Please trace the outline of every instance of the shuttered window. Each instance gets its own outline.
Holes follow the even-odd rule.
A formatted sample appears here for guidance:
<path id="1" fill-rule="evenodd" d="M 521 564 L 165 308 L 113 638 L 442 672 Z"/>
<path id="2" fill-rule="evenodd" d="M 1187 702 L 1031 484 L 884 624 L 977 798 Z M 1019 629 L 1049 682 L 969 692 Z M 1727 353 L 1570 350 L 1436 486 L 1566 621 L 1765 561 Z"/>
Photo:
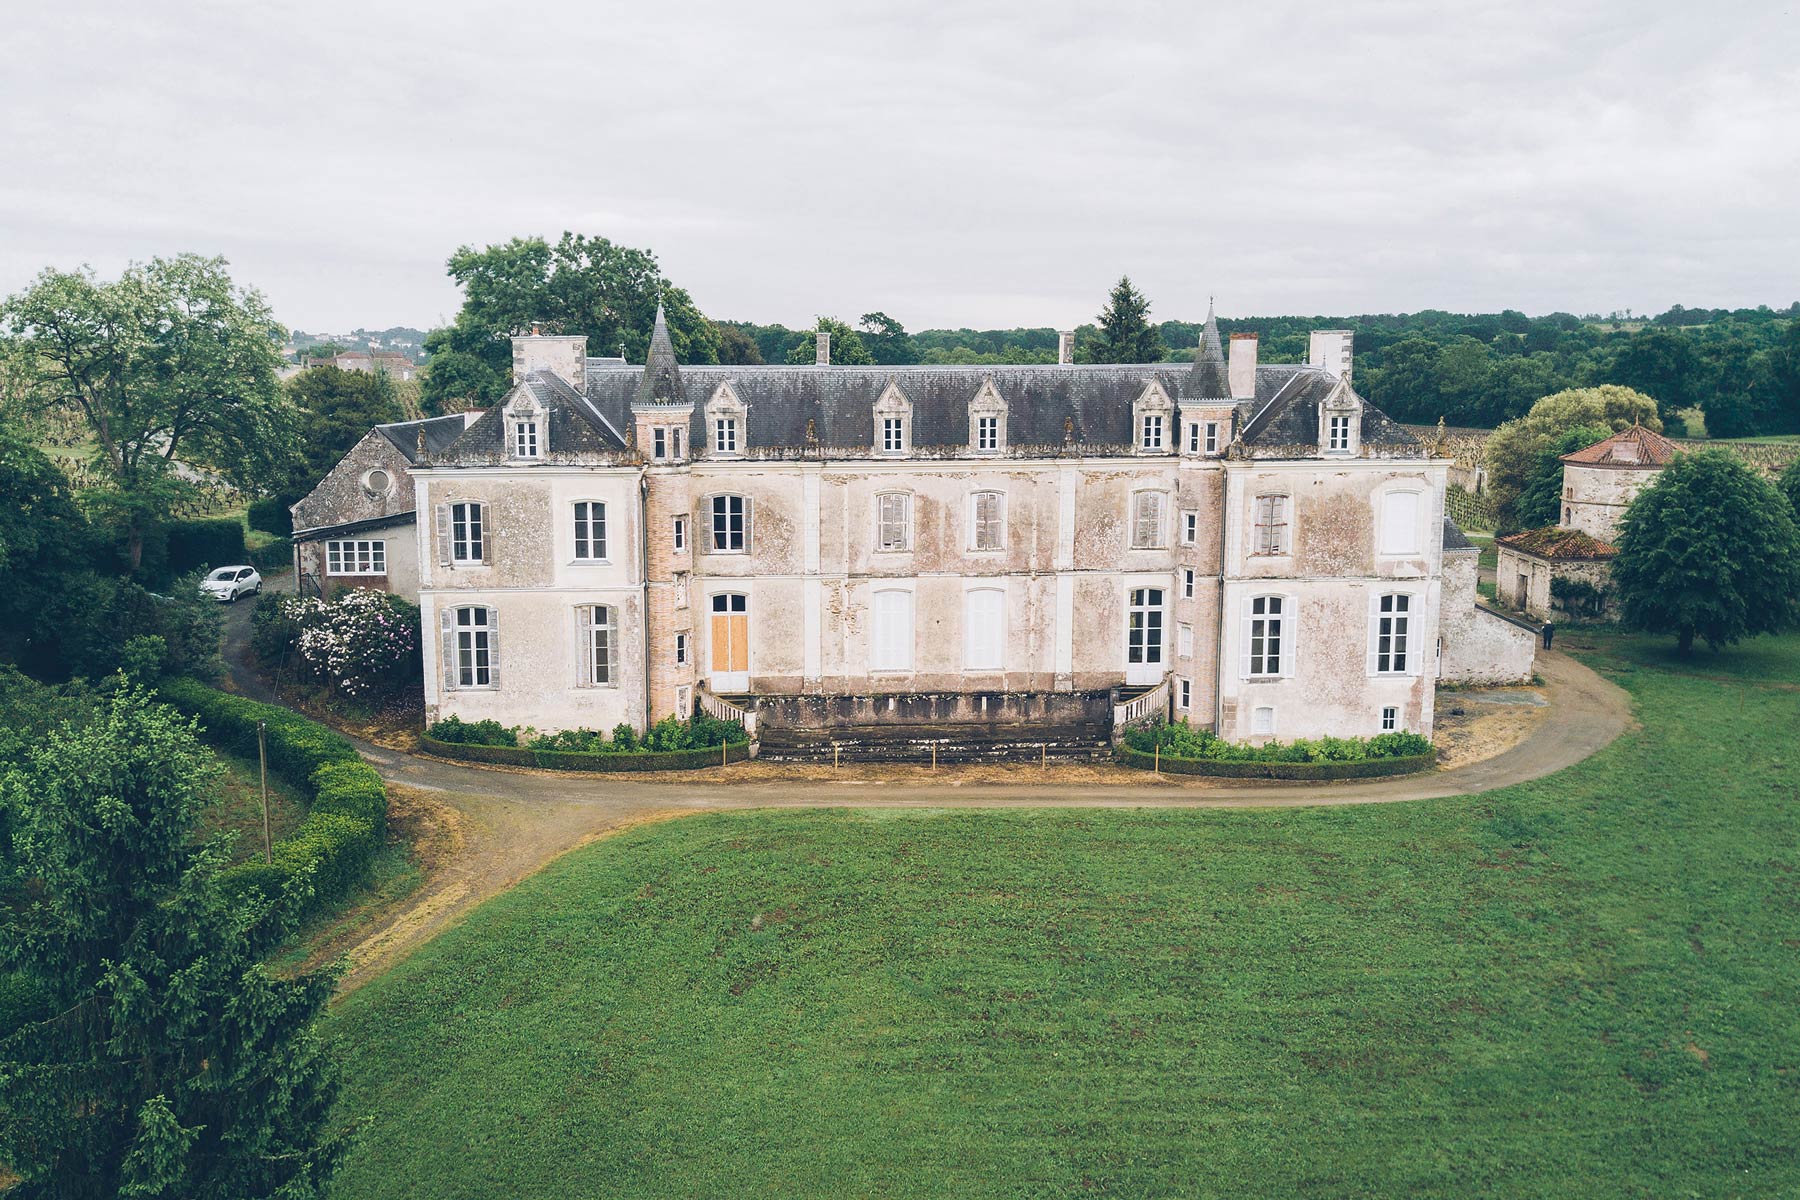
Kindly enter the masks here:
<path id="1" fill-rule="evenodd" d="M 581 638 L 582 672 L 580 681 L 587 686 L 612 686 L 616 683 L 615 672 L 616 634 L 614 627 L 611 607 L 606 605 L 582 605 L 576 609 Z"/>
<path id="2" fill-rule="evenodd" d="M 1004 631 L 1004 591 L 1000 589 L 980 588 L 965 592 L 964 639 L 964 670 L 997 670 L 1003 667 Z"/>
<path id="3" fill-rule="evenodd" d="M 1163 544 L 1164 496 L 1159 492 L 1140 492 L 1133 496 L 1132 548 L 1158 548 Z"/>
<path id="4" fill-rule="evenodd" d="M 971 498 L 971 547 L 978 551 L 998 551 L 1004 548 L 1003 502 L 1001 492 L 977 492 Z"/>
<path id="5" fill-rule="evenodd" d="M 604 560 L 607 555 L 606 505 L 599 502 L 582 501 L 574 503 L 574 559 L 587 561 Z"/>
<path id="6" fill-rule="evenodd" d="M 484 506 L 474 502 L 459 502 L 450 505 L 450 523 L 451 557 L 454 562 L 463 563 L 481 562 L 486 560 Z"/>
<path id="7" fill-rule="evenodd" d="M 495 686 L 497 673 L 495 626 L 492 609 L 481 606 L 465 606 L 454 609 L 451 645 L 453 656 L 453 681 L 457 687 L 488 687 Z"/>
<path id="8" fill-rule="evenodd" d="M 1278 676 L 1285 673 L 1291 651 L 1288 643 L 1284 597 L 1277 596 L 1257 596 L 1249 600 L 1245 615 L 1244 648 L 1244 673 L 1247 677 Z"/>
<path id="9" fill-rule="evenodd" d="M 1369 671 L 1374 674 L 1414 674 L 1411 647 L 1411 595 L 1402 593 L 1380 595 L 1375 600 L 1370 623 Z"/>
<path id="10" fill-rule="evenodd" d="M 1420 553 L 1419 516 L 1421 505 L 1420 492 L 1390 492 L 1384 496 L 1381 509 L 1380 552 L 1385 555 L 1408 555 Z"/>
<path id="11" fill-rule="evenodd" d="M 749 503 L 745 497 L 736 495 L 720 495 L 712 498 L 711 517 L 712 549 L 722 552 L 741 552 L 747 549 L 747 540 Z"/>
<path id="12" fill-rule="evenodd" d="M 877 497 L 878 515 L 878 546 L 881 551 L 891 552 L 904 551 L 910 548 L 911 497 L 904 493 L 884 493 Z"/>
<path id="13" fill-rule="evenodd" d="M 1254 509 L 1253 554 L 1279 556 L 1288 554 L 1288 497 L 1284 495 L 1263 495 L 1255 498 Z"/>
<path id="14" fill-rule="evenodd" d="M 876 592 L 873 598 L 873 621 L 871 655 L 871 669 L 889 671 L 908 670 L 912 667 L 913 647 L 913 595 L 908 591 L 890 589 Z"/>

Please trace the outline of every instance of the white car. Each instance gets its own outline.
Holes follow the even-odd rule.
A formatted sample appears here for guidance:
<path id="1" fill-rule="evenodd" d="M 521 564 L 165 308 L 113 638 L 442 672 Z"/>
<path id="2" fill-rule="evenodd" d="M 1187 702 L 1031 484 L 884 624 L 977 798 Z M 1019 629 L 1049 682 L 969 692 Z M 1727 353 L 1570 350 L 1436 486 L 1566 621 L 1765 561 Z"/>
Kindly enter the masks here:
<path id="1" fill-rule="evenodd" d="M 241 596 L 247 594 L 260 594 L 263 580 L 255 568 L 247 565 L 221 567 L 210 573 L 200 585 L 201 594 L 217 599 L 222 603 L 233 602 Z"/>

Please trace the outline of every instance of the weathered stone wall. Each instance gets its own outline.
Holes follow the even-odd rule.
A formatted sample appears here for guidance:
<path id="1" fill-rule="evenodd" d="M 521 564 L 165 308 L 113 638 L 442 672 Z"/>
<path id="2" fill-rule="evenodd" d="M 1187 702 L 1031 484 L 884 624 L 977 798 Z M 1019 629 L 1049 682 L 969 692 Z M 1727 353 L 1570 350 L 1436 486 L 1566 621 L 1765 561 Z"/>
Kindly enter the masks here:
<path id="1" fill-rule="evenodd" d="M 294 530 L 301 533 L 309 529 L 400 515 L 414 511 L 414 490 L 408 461 L 382 433 L 372 429 L 332 468 L 314 489 L 292 508 Z M 387 472 L 391 485 L 381 492 L 364 485 L 366 479 L 375 469 Z"/>
<path id="2" fill-rule="evenodd" d="M 1444 553 L 1442 616 L 1439 629 L 1440 648 L 1439 676 L 1443 681 L 1470 684 L 1509 684 L 1529 681 L 1533 673 L 1537 634 L 1477 605 L 1478 550 L 1471 548 Z"/>
<path id="3" fill-rule="evenodd" d="M 1554 600 L 1551 591 L 1552 580 L 1558 577 L 1581 580 L 1596 587 L 1611 590 L 1610 560 L 1549 560 L 1525 553 L 1502 544 L 1498 549 L 1496 575 L 1497 595 L 1502 606 L 1521 611 L 1538 620 L 1556 620 L 1566 616 Z"/>
<path id="4" fill-rule="evenodd" d="M 302 574 L 315 578 L 325 593 L 332 594 L 356 588 L 364 588 L 390 592 L 416 602 L 419 592 L 418 539 L 414 521 L 409 514 L 396 519 L 394 523 L 345 535 L 341 538 L 324 538 L 296 543 Z M 329 575 L 328 543 L 335 540 L 356 541 L 380 541 L 384 543 L 386 573 L 379 575 L 361 574 Z"/>
<path id="5" fill-rule="evenodd" d="M 1626 509 L 1639 492 L 1653 484 L 1660 473 L 1660 468 L 1634 468 L 1564 464 L 1562 527 L 1583 531 L 1598 540 L 1610 543 L 1615 541 Z"/>

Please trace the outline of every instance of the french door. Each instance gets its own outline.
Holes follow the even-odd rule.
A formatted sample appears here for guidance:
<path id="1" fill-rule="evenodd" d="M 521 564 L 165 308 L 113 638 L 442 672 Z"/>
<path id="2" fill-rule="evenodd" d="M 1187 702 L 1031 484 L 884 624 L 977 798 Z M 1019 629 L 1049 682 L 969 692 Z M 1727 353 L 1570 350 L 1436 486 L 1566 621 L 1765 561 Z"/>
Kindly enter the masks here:
<path id="1" fill-rule="evenodd" d="M 711 596 L 710 651 L 710 685 L 716 694 L 744 693 L 749 688 L 747 596 L 741 593 L 720 593 Z"/>
<path id="2" fill-rule="evenodd" d="M 1126 683 L 1132 685 L 1154 684 L 1161 681 L 1165 673 L 1164 618 L 1164 588 L 1132 588 L 1129 593 L 1127 645 Z"/>

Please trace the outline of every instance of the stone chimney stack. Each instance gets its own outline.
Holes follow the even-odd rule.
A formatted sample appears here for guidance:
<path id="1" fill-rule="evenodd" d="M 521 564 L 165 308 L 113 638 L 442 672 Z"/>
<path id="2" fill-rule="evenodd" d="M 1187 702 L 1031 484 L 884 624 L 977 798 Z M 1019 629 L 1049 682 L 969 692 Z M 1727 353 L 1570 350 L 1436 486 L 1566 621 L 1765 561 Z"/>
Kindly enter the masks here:
<path id="1" fill-rule="evenodd" d="M 1348 330 L 1313 330 L 1310 335 L 1308 363 L 1347 383 L 1351 381 L 1353 355 L 1353 332 Z"/>
<path id="2" fill-rule="evenodd" d="M 831 335 L 828 331 L 818 331 L 816 335 L 816 351 L 815 366 L 826 367 L 830 365 Z"/>
<path id="3" fill-rule="evenodd" d="M 1228 372 L 1231 396 L 1235 400 L 1253 399 L 1255 395 L 1255 381 L 1258 358 L 1259 338 L 1257 333 L 1242 332 L 1231 334 L 1229 346 Z"/>
<path id="4" fill-rule="evenodd" d="M 557 376 L 579 392 L 585 393 L 587 385 L 585 368 L 587 339 L 585 335 L 539 335 L 534 327 L 532 334 L 512 337 L 513 357 L 512 375 L 515 383 L 538 371 L 547 371 Z"/>
<path id="5" fill-rule="evenodd" d="M 1064 366 L 1073 365 L 1074 353 L 1075 330 L 1066 330 L 1058 332 L 1058 364 Z"/>

